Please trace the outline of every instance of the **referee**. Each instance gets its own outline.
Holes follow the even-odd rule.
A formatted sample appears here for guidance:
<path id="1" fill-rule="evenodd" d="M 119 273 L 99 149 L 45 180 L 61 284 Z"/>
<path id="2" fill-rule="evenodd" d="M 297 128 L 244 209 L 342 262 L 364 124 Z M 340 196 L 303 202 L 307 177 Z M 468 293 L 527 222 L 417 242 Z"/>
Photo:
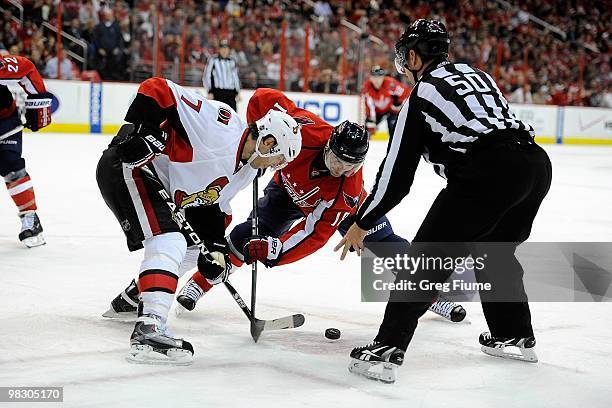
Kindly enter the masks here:
<path id="1" fill-rule="evenodd" d="M 433 165 L 435 172 L 447 180 L 447 185 L 438 195 L 416 234 L 410 254 L 418 256 L 413 249 L 421 243 L 450 242 L 460 243 L 489 242 L 516 243 L 506 245 L 495 257 L 495 264 L 500 266 L 494 283 L 499 283 L 511 302 L 494 302 L 481 292 L 482 307 L 490 332 L 482 333 L 479 340 L 485 353 L 504 357 L 502 349 L 508 345 L 517 346 L 521 354 L 512 357 L 529 361 L 537 361 L 530 312 L 522 281 L 523 269 L 514 254 L 517 245 L 527 239 L 540 205 L 550 188 L 552 171 L 549 157 L 534 141 L 534 129 L 516 118 L 491 76 L 468 65 L 448 62 L 449 37 L 445 26 L 440 21 L 419 19 L 409 26 L 396 44 L 396 67 L 401 74 L 413 77 L 416 84 L 409 98 L 400 111 L 396 128 L 376 178 L 375 186 L 359 210 L 355 222 L 335 249 L 343 248 L 341 260 L 352 247 L 360 254 L 366 232 L 381 217 L 391 210 L 408 194 L 421 156 Z M 359 360 L 373 364 L 382 363 L 394 369 L 402 363 L 404 353 L 415 331 L 418 319 L 430 307 L 428 302 L 406 301 L 405 294 L 392 290 L 384 318 L 374 342 L 351 351 L 352 363 L 359 367 Z M 416 276 L 443 283 L 451 274 L 438 271 L 431 273 L 417 270 Z M 397 276 L 398 280 L 411 278 L 401 272 Z M 352 371 L 368 376 L 353 366 Z M 469 254 L 468 244 L 461 244 Z"/>
<path id="2" fill-rule="evenodd" d="M 230 48 L 227 40 L 221 40 L 219 47 L 219 54 L 210 58 L 206 67 L 203 79 L 204 87 L 208 90 L 209 98 L 226 103 L 236 111 L 237 109 L 236 103 L 240 88 L 240 83 L 236 61 L 230 57 Z"/>

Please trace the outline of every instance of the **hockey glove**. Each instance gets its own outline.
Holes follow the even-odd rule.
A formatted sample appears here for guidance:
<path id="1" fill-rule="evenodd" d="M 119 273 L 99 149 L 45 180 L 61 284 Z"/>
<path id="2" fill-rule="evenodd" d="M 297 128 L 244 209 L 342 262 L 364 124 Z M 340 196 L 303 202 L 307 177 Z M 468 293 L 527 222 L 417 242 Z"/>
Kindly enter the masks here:
<path id="1" fill-rule="evenodd" d="M 262 236 L 256 235 L 249 238 L 244 246 L 243 251 L 245 263 L 250 264 L 254 262 L 259 261 L 268 267 L 274 266 L 277 262 L 282 249 L 282 243 L 280 239 L 268 236 Z"/>
<path id="2" fill-rule="evenodd" d="M 365 125 L 366 129 L 368 132 L 371 137 L 376 131 L 377 127 L 375 122 L 370 120 L 366 120 Z"/>
<path id="3" fill-rule="evenodd" d="M 168 138 L 168 134 L 160 129 L 145 124 L 131 125 L 123 125 L 118 134 L 116 143 L 117 149 L 117 153 L 121 161 L 125 163 L 128 167 L 142 167 L 152 160 L 157 155 L 161 154 L 165 147 Z"/>
<path id="4" fill-rule="evenodd" d="M 399 100 L 399 96 L 394 94 L 393 96 L 392 94 L 392 106 L 391 108 L 392 112 L 397 113 L 401 110 L 402 103 Z"/>
<path id="5" fill-rule="evenodd" d="M 226 243 L 214 243 L 213 245 L 208 245 L 209 249 L 216 249 L 205 256 L 205 255 L 200 254 L 197 262 L 200 273 L 206 278 L 208 282 L 214 285 L 224 282 L 228 279 L 232 266 L 229 256 L 229 249 Z"/>
<path id="6" fill-rule="evenodd" d="M 51 122 L 51 112 L 52 94 L 45 92 L 43 93 L 28 95 L 25 102 L 25 113 L 26 123 L 23 125 L 35 132 L 44 127 L 48 126 Z"/>

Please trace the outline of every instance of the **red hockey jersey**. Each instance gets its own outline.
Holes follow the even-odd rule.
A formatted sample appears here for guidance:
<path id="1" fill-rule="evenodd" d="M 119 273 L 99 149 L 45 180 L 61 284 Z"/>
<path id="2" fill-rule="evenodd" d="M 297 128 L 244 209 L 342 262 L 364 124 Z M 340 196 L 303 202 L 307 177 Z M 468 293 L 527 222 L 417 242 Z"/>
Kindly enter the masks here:
<path id="1" fill-rule="evenodd" d="M 355 213 L 366 194 L 363 188 L 362 169 L 350 177 L 332 177 L 323 164 L 323 150 L 333 130 L 332 126 L 310 111 L 299 108 L 281 92 L 266 88 L 259 88 L 249 102 L 247 110 L 247 122 L 252 123 L 265 115 L 270 109 L 275 108 L 287 112 L 301 124 L 302 149 L 299 155 L 285 167 L 274 174 L 274 181 L 285 190 L 292 200 L 304 212 L 304 218 L 279 238 L 283 243 L 278 265 L 292 263 L 313 253 L 323 246 L 336 231 L 341 221 Z"/>
<path id="2" fill-rule="evenodd" d="M 0 119 L 6 118 L 12 115 L 16 108 L 14 99 L 10 91 L 8 90 L 7 85 L 18 84 L 30 95 L 39 93 L 46 92 L 45 86 L 42 78 L 34 65 L 31 61 L 24 57 L 13 55 L 0 56 Z"/>
<path id="3" fill-rule="evenodd" d="M 393 109 L 393 95 L 397 96 L 399 106 L 409 97 L 411 89 L 391 77 L 386 76 L 380 88 L 376 89 L 370 80 L 365 82 L 363 88 L 362 93 L 365 97 L 366 113 L 366 120 L 376 123 L 381 116 L 389 112 L 399 113 L 399 109 Z"/>

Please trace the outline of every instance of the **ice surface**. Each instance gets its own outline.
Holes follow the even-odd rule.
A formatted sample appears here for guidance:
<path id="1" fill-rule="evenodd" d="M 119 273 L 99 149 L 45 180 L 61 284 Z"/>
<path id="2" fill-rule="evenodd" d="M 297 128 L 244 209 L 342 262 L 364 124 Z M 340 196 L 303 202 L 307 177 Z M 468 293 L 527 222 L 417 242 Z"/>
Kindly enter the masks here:
<path id="1" fill-rule="evenodd" d="M 247 406 L 438 407 L 609 407 L 612 402 L 612 304 L 533 303 L 532 310 L 540 363 L 530 364 L 496 359 L 480 353 L 476 338 L 486 327 L 479 304 L 465 304 L 471 324 L 451 324 L 429 313 L 421 322 L 395 385 L 385 385 L 351 375 L 347 370 L 349 349 L 373 339 L 385 305 L 360 303 L 358 259 L 353 256 L 341 263 L 331 249 L 340 238 L 336 235 L 327 246 L 306 261 L 267 271 L 259 270 L 257 314 L 265 319 L 302 311 L 306 316 L 305 326 L 291 331 L 264 333 L 258 345 L 252 342 L 244 316 L 222 287 L 214 288 L 192 313 L 178 319 L 171 316 L 170 327 L 195 345 L 195 364 L 190 367 L 165 368 L 131 365 L 124 361 L 133 324 L 105 321 L 100 316 L 111 300 L 137 272 L 141 254 L 127 252 L 121 229 L 101 198 L 95 180 L 95 165 L 109 138 L 97 135 L 25 135 L 24 153 L 36 190 L 39 212 L 48 244 L 36 249 L 24 249 L 16 239 L 20 223 L 6 192 L 0 203 L 0 386 L 65 386 L 64 406 L 232 407 Z M 553 186 L 536 220 L 531 241 L 611 241 L 612 231 L 612 148 L 601 147 L 546 146 L 553 162 Z M 410 239 L 443 183 L 424 162 L 420 167 L 411 194 L 389 216 L 396 232 Z M 371 183 L 387 145 L 376 141 L 365 167 L 367 183 Z M 245 190 L 234 202 L 234 220 L 244 219 L 251 205 L 250 192 Z M 245 270 L 234 275 L 233 282 L 244 297 L 249 298 L 250 274 Z M 322 336 L 326 327 L 338 327 L 342 332 L 341 339 L 333 343 Z"/>

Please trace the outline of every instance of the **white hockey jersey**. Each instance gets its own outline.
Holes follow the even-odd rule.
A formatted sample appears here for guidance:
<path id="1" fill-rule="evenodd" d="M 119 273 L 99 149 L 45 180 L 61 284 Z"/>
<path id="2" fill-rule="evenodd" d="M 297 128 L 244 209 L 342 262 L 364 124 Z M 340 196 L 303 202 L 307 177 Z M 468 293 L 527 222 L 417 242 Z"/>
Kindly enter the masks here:
<path id="1" fill-rule="evenodd" d="M 142 83 L 138 92 L 154 99 L 162 109 L 176 109 L 179 124 L 161 124 L 170 134 L 164 153 L 155 158 L 152 162 L 159 177 L 179 208 L 195 206 L 218 204 L 224 213 L 231 214 L 230 200 L 241 190 L 249 185 L 257 174 L 257 170 L 248 165 L 241 165 L 240 154 L 248 134 L 248 127 L 228 105 L 216 101 L 208 100 L 203 96 L 163 78 L 151 78 Z"/>

